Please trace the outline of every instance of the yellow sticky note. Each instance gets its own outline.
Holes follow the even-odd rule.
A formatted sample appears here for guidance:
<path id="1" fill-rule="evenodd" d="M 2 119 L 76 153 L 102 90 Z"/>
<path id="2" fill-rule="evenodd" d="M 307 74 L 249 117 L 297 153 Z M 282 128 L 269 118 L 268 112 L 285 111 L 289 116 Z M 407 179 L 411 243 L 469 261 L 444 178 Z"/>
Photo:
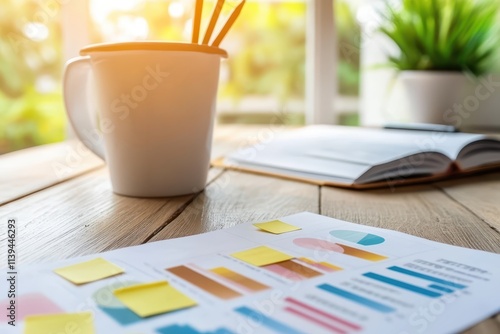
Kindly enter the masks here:
<path id="1" fill-rule="evenodd" d="M 83 313 L 65 314 L 39 315 L 25 317 L 25 327 L 24 334 L 43 334 L 66 333 L 95 334 L 93 319 L 92 313 L 88 312 L 81 312 Z"/>
<path id="2" fill-rule="evenodd" d="M 166 280 L 142 284 L 138 284 L 121 288 L 113 291 L 114 295 L 124 304 L 140 317 L 146 317 L 159 314 L 194 306 L 197 304 L 196 302 L 173 287 Z"/>
<path id="3" fill-rule="evenodd" d="M 275 234 L 280 234 L 293 231 L 300 230 L 301 228 L 283 222 L 278 220 L 275 220 L 267 222 L 252 224 L 262 230 Z"/>
<path id="4" fill-rule="evenodd" d="M 54 272 L 69 281 L 75 284 L 82 284 L 95 281 L 120 274 L 124 272 L 123 269 L 102 258 L 97 258 L 92 260 L 54 270 Z"/>
<path id="5" fill-rule="evenodd" d="M 256 266 L 263 266 L 292 259 L 294 257 L 265 246 L 260 246 L 248 250 L 235 253 L 231 254 L 235 258 Z"/>

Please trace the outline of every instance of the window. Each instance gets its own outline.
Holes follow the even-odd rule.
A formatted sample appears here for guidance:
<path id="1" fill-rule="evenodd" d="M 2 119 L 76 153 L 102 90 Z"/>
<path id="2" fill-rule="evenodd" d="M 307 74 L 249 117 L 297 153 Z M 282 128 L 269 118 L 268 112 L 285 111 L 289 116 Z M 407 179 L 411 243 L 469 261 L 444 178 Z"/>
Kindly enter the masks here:
<path id="1" fill-rule="evenodd" d="M 236 24 L 221 45 L 231 56 L 222 66 L 218 105 L 218 123 L 256 123 L 267 124 L 278 115 L 285 124 L 302 124 L 312 121 L 338 122 L 352 124 L 357 124 L 357 101 L 359 78 L 359 30 L 354 16 L 357 0 L 335 0 L 335 11 L 330 1 L 310 0 L 249 0 Z M 65 136 L 65 118 L 62 102 L 60 82 L 63 60 L 76 55 L 79 48 L 88 43 L 151 39 L 174 41 L 190 41 L 194 0 L 83 0 L 38 2 L 34 0 L 7 1 L 5 16 L 9 19 L 2 21 L 3 32 L 14 32 L 29 42 L 21 58 L 15 54 L 7 58 L 3 55 L 10 42 L 3 37 L 0 51 L 6 61 L 2 62 L 2 78 L 12 78 L 13 73 L 21 73 L 19 80 L 23 80 L 22 93 L 14 97 L 8 96 L 10 87 L 0 82 L 1 131 L 0 138 L 0 153 L 28 146 L 62 140 Z M 202 32 L 206 26 L 216 0 L 204 0 Z M 226 0 L 217 31 L 239 0 Z M 334 38 L 333 20 L 336 24 L 337 43 Z M 316 67 L 316 75 L 311 75 L 311 63 Z M 335 114 L 327 114 L 334 104 Z M 11 62 L 16 62 L 19 69 L 12 68 Z M 338 78 L 333 77 L 335 63 Z M 41 13 L 46 13 L 49 19 L 43 19 Z M 60 3 L 65 3 L 63 11 Z M 25 27 L 38 27 L 29 30 Z M 332 69 L 330 73 L 323 68 Z"/>
<path id="2" fill-rule="evenodd" d="M 0 30 L 1 34 L 0 47 L 0 154 L 26 147 L 63 140 L 65 136 L 66 121 L 61 94 L 61 75 L 63 62 L 59 11 L 45 3 L 31 0 L 3 1 L 0 16 Z"/>

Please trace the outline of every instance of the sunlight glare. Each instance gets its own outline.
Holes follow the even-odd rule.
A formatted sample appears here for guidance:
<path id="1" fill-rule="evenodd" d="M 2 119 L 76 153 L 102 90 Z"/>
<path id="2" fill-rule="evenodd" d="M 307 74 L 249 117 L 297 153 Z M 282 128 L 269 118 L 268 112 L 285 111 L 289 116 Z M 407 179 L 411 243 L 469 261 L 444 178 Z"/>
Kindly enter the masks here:
<path id="1" fill-rule="evenodd" d="M 31 22 L 24 25 L 23 30 L 24 35 L 28 38 L 36 42 L 39 42 L 44 40 L 48 38 L 49 34 L 49 30 L 47 26 L 43 24 L 39 23 L 35 23 Z"/>
<path id="2" fill-rule="evenodd" d="M 171 17 L 175 18 L 179 18 L 183 16 L 185 11 L 184 4 L 179 2 L 173 2 L 169 5 L 168 10 L 168 12 Z"/>
<path id="3" fill-rule="evenodd" d="M 139 5 L 145 1 L 143 0 L 105 0 L 107 1 L 99 0 L 90 0 L 90 12 L 93 19 L 99 24 L 103 23 L 106 19 L 108 15 L 114 11 L 127 11 L 131 10 L 135 8 Z"/>

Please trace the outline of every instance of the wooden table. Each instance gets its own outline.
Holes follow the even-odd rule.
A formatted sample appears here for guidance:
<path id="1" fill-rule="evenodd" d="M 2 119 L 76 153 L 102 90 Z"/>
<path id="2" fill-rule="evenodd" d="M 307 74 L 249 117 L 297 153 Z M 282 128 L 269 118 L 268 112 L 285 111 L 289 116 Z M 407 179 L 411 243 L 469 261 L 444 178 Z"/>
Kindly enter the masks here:
<path id="1" fill-rule="evenodd" d="M 77 140 L 64 143 L 42 146 L 0 156 L 0 209 L 2 220 L 1 243 L 6 244 L 6 221 L 10 216 L 18 220 L 18 264 L 41 263 L 155 241 L 211 231 L 250 221 L 262 221 L 303 211 L 309 211 L 361 224 L 392 229 L 437 241 L 460 246 L 500 253 L 500 172 L 453 181 L 384 190 L 357 191 L 318 186 L 281 179 L 213 168 L 210 172 L 208 185 L 204 192 L 175 198 L 141 199 L 113 195 L 105 164 L 86 150 Z M 274 126 L 218 126 L 215 132 L 213 156 L 219 156 L 244 145 L 272 140 L 273 136 L 288 129 Z M 500 314 L 476 325 L 465 333 L 500 333 Z M 0 259 L 6 259 L 6 246 L 1 246 Z"/>

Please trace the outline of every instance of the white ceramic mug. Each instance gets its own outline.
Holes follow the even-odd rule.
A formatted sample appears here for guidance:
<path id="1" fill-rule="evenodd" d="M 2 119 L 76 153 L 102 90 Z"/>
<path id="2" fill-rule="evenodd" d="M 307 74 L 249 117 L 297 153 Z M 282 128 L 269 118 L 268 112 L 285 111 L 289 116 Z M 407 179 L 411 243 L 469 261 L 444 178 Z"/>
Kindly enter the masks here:
<path id="1" fill-rule="evenodd" d="M 107 162 L 114 192 L 124 195 L 140 197 L 159 197 L 183 195 L 199 191 L 205 187 L 209 166 L 220 63 L 221 58 L 227 57 L 226 51 L 215 47 L 191 44 L 158 42 L 130 42 L 92 45 L 80 50 L 81 57 L 70 59 L 66 65 L 64 77 L 64 97 L 67 114 L 79 139 L 91 150 Z"/>

